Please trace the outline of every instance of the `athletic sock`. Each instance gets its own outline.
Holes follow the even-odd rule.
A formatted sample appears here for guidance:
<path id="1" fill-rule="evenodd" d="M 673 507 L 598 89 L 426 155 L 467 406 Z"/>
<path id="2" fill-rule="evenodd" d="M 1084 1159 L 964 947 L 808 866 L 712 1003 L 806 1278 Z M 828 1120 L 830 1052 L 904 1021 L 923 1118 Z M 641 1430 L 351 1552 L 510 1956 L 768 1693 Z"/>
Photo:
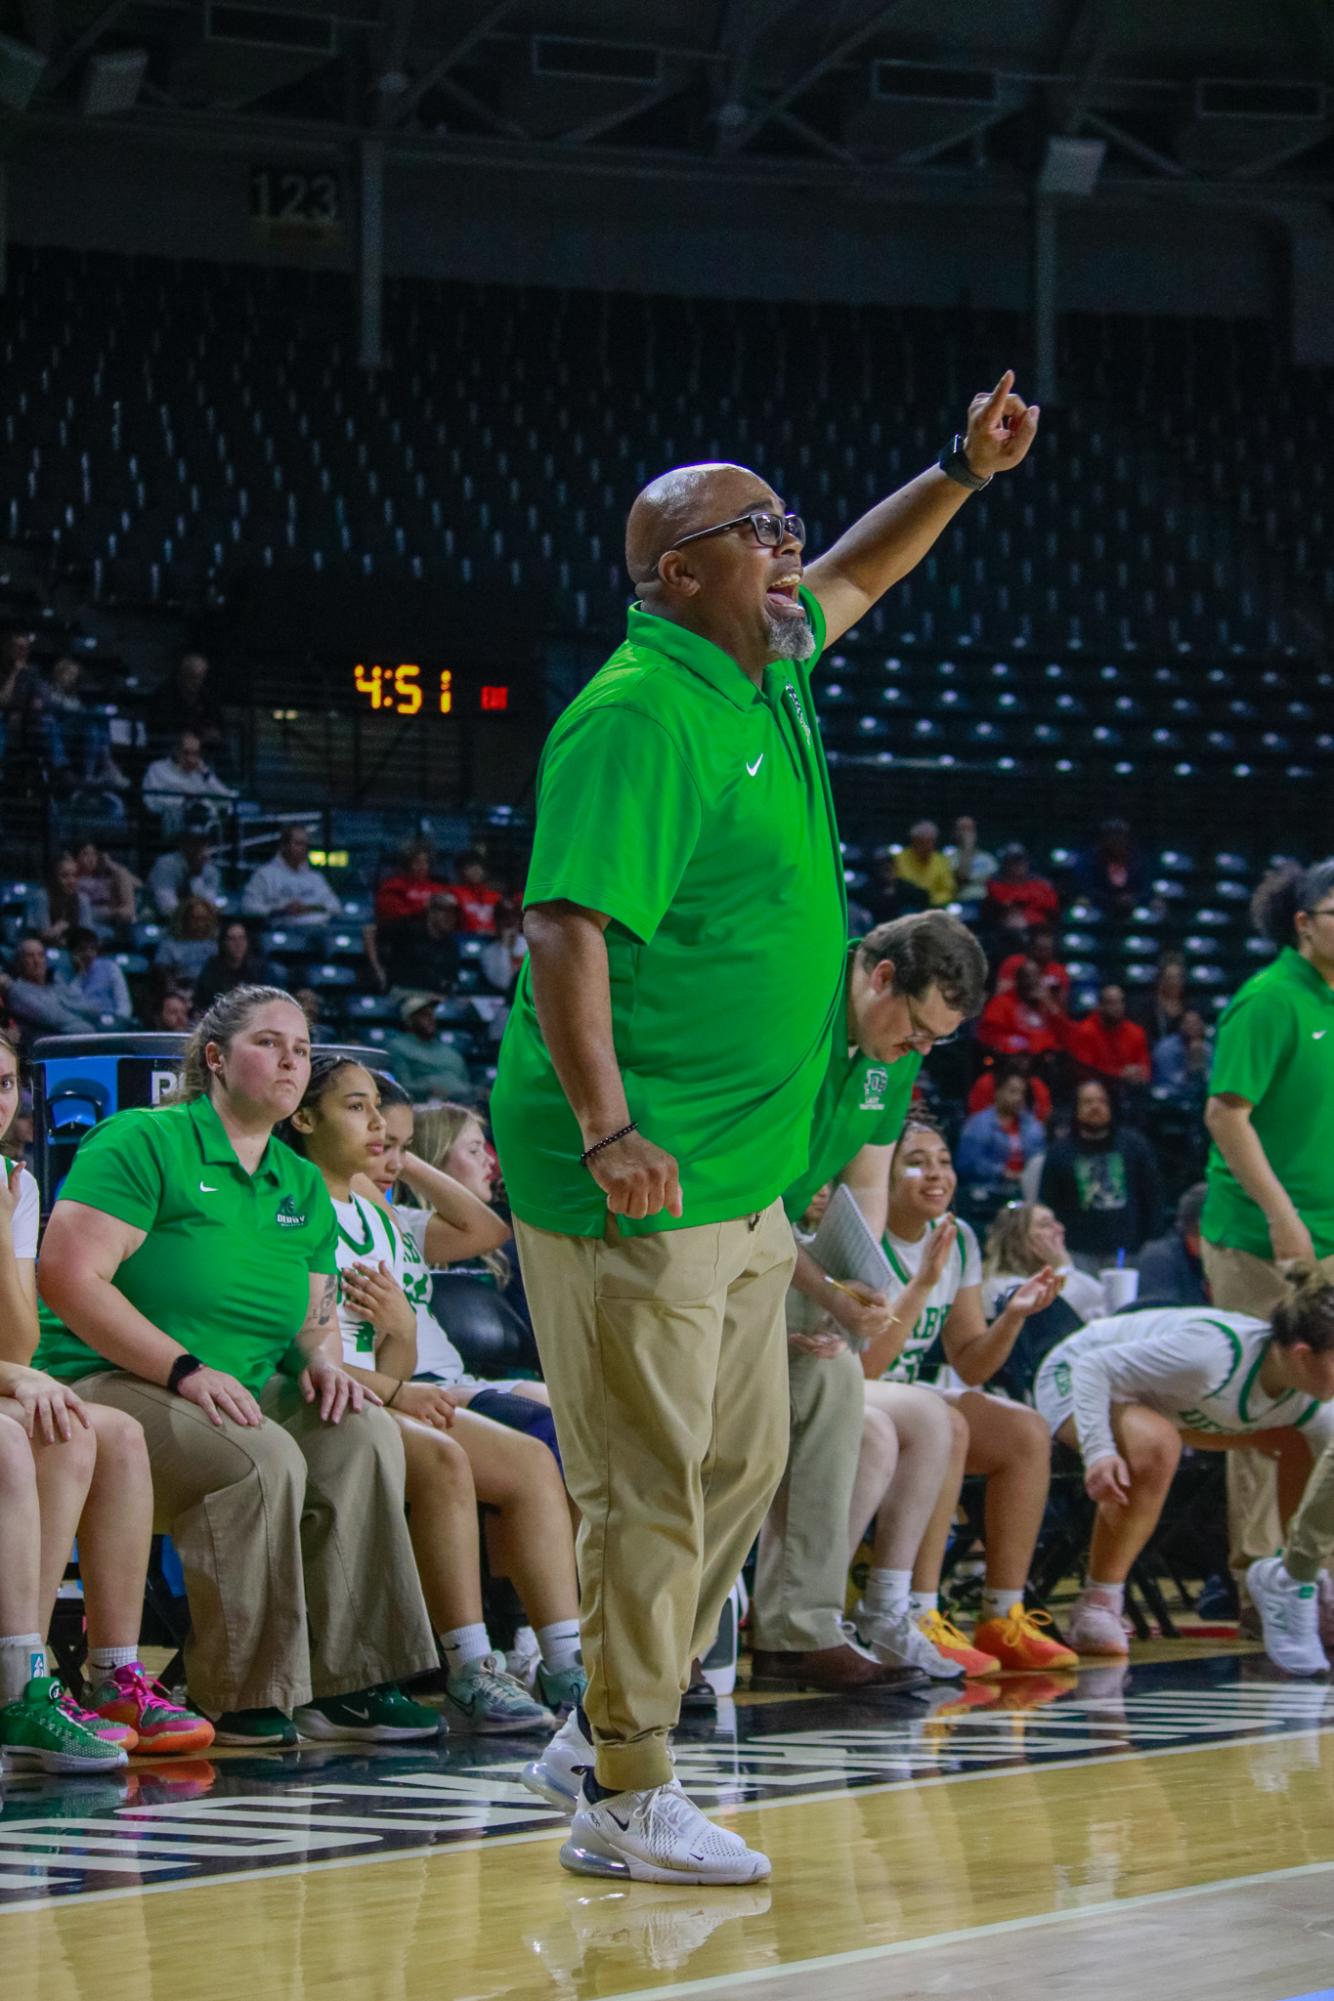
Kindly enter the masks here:
<path id="1" fill-rule="evenodd" d="M 439 1636 L 446 1656 L 448 1670 L 450 1677 L 463 1674 L 491 1653 L 491 1643 L 485 1623 L 477 1623 L 446 1631 Z"/>
<path id="2" fill-rule="evenodd" d="M 109 1675 L 120 1667 L 138 1664 L 138 1646 L 131 1645 L 124 1647 L 89 1647 L 87 1659 L 89 1667 Z"/>
<path id="3" fill-rule="evenodd" d="M 0 1635 L 0 1707 L 21 1699 L 29 1680 L 48 1675 L 46 1650 L 40 1633 L 33 1633 L 6 1636 Z"/>
<path id="4" fill-rule="evenodd" d="M 911 1571 L 871 1567 L 868 1573 L 863 1603 L 869 1613 L 890 1621 L 898 1621 L 908 1614 L 911 1592 Z"/>
<path id="5" fill-rule="evenodd" d="M 543 1664 L 555 1673 L 579 1665 L 581 1661 L 579 1622 L 577 1618 L 553 1622 L 535 1631 Z"/>
<path id="6" fill-rule="evenodd" d="M 1013 1606 L 1023 1604 L 1024 1590 L 1021 1585 L 1014 1588 L 993 1589 L 989 1586 L 983 1589 L 980 1618 L 984 1622 L 994 1620 L 1005 1620 Z"/>
<path id="7" fill-rule="evenodd" d="M 910 1615 L 915 1621 L 938 1611 L 939 1607 L 939 1591 L 924 1592 L 910 1591 L 909 1608 Z"/>
<path id="8" fill-rule="evenodd" d="M 1123 1609 L 1125 1588 L 1124 1583 L 1099 1582 L 1090 1576 L 1086 1580 L 1082 1596 L 1087 1598 L 1095 1594 L 1112 1610 L 1119 1613 Z"/>

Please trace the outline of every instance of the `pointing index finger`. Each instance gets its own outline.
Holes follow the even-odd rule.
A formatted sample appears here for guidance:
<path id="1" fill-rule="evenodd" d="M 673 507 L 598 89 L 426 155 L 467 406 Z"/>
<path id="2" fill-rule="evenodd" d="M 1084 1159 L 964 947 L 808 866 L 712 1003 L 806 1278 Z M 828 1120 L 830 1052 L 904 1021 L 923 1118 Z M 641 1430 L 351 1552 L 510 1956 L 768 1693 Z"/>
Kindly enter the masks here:
<path id="1" fill-rule="evenodd" d="M 1015 381 L 1015 373 L 1013 369 L 1006 369 L 987 403 L 985 414 L 990 421 L 1000 415 Z"/>

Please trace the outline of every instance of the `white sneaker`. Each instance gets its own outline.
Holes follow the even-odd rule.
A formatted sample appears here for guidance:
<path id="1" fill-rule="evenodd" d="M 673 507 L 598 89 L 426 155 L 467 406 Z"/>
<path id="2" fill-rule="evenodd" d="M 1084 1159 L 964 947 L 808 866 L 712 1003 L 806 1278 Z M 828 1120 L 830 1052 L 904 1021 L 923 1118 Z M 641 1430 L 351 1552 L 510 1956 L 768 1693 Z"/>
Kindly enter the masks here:
<path id="1" fill-rule="evenodd" d="M 592 1803 L 583 1795 L 559 1857 L 562 1865 L 573 1873 L 651 1882 L 708 1885 L 748 1883 L 768 1878 L 772 1870 L 768 1857 L 752 1849 L 738 1836 L 714 1824 L 689 1800 L 676 1780 L 648 1790 L 620 1792 Z"/>
<path id="2" fill-rule="evenodd" d="M 1327 1653 L 1334 1645 L 1334 1579 L 1328 1570 L 1322 1570 L 1317 1579 L 1318 1631 L 1321 1644 Z"/>
<path id="3" fill-rule="evenodd" d="M 506 1671 L 503 1655 L 490 1655 L 473 1662 L 462 1672 L 448 1676 L 443 1710 L 451 1724 L 466 1732 L 495 1734 L 522 1734 L 550 1729 L 556 1721 L 553 1714 Z"/>
<path id="4" fill-rule="evenodd" d="M 1082 1657 L 1128 1658 L 1129 1644 L 1124 1620 L 1118 1610 L 1101 1599 L 1084 1591 L 1079 1596 L 1065 1630 L 1065 1643 Z"/>
<path id="5" fill-rule="evenodd" d="M 1275 1665 L 1293 1675 L 1312 1675 L 1328 1672 L 1330 1665 L 1319 1637 L 1319 1607 L 1316 1585 L 1300 1583 L 1288 1575 L 1280 1556 L 1252 1562 L 1247 1571 L 1247 1587 L 1252 1602 L 1261 1617 L 1265 1650 Z"/>
<path id="6" fill-rule="evenodd" d="M 965 1671 L 962 1665 L 950 1659 L 929 1639 L 907 1609 L 896 1619 L 870 1612 L 860 1600 L 853 1611 L 852 1622 L 858 1640 L 882 1665 L 912 1667 L 939 1681 L 962 1681 Z"/>
<path id="7" fill-rule="evenodd" d="M 523 1785 L 569 1817 L 573 1817 L 579 1805 L 584 1777 L 594 1773 L 595 1748 L 583 1728 L 580 1708 L 572 1709 L 539 1758 L 523 1768 L 521 1778 Z"/>

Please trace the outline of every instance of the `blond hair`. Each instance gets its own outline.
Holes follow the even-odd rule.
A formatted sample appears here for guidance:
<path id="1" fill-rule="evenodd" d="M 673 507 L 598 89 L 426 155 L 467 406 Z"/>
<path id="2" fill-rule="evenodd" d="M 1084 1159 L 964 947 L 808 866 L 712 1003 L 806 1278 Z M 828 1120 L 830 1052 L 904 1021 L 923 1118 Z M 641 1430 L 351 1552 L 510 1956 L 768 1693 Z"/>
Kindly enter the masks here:
<path id="1" fill-rule="evenodd" d="M 429 1165 L 444 1170 L 447 1158 L 470 1122 L 485 1132 L 483 1120 L 478 1112 L 455 1101 L 444 1102 L 414 1109 L 413 1151 Z M 479 1261 L 492 1275 L 501 1290 L 509 1284 L 513 1274 L 509 1258 L 500 1249 L 483 1254 Z"/>
<path id="2" fill-rule="evenodd" d="M 989 1227 L 985 1242 L 983 1269 L 986 1276 L 1012 1275 L 1027 1276 L 1040 1271 L 1044 1262 L 1031 1245 L 1031 1230 L 1039 1204 L 1017 1202 L 1008 1204 L 997 1213 Z"/>

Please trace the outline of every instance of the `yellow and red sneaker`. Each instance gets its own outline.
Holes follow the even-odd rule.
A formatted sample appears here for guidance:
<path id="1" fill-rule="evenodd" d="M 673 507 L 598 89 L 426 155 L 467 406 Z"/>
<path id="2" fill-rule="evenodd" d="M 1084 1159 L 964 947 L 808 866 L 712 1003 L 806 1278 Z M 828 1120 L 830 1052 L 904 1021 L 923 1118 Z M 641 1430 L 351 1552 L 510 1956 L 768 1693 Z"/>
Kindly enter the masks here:
<path id="1" fill-rule="evenodd" d="M 163 1755 L 205 1750 L 214 1740 L 214 1726 L 205 1718 L 172 1702 L 166 1692 L 137 1662 L 101 1674 L 86 1693 L 87 1706 L 101 1719 L 131 1726 L 137 1734 L 137 1750 L 142 1754 Z"/>
<path id="2" fill-rule="evenodd" d="M 966 1678 L 980 1679 L 994 1676 L 1000 1672 L 1000 1665 L 989 1653 L 970 1646 L 964 1634 L 936 1609 L 920 1616 L 917 1623 L 920 1630 L 931 1644 L 948 1659 L 963 1667 Z"/>
<path id="3" fill-rule="evenodd" d="M 1069 1648 L 1046 1636 L 1041 1629 L 1053 1624 L 1047 1613 L 1029 1611 L 1017 1600 L 1004 1618 L 995 1618 L 978 1623 L 973 1636 L 974 1647 L 995 1660 L 1001 1670 L 1023 1672 L 1076 1671 L 1079 1666 L 1078 1656 Z"/>

